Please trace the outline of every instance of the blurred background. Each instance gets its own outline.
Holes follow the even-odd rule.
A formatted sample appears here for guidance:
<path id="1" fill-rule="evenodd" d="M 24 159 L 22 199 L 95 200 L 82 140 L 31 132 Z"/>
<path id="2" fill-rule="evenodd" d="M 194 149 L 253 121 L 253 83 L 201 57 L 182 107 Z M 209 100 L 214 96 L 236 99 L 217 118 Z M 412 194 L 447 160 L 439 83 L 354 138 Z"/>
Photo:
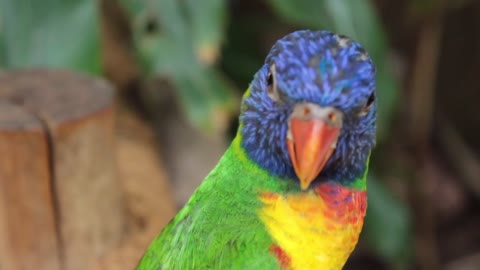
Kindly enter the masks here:
<path id="1" fill-rule="evenodd" d="M 289 32 L 299 29 L 326 29 L 352 37 L 364 45 L 377 66 L 378 112 L 377 146 L 373 154 L 368 182 L 369 204 L 365 225 L 359 244 L 344 269 L 434 269 L 459 270 L 480 269 L 480 118 L 477 110 L 480 97 L 478 79 L 480 68 L 480 0 L 412 0 L 398 1 L 376 0 L 123 0 L 0 0 L 0 80 L 24 69 L 41 68 L 68 70 L 107 80 L 115 89 L 115 143 L 113 154 L 116 161 L 115 184 L 121 193 L 118 206 L 124 213 L 119 239 L 96 252 L 88 266 L 66 266 L 60 262 L 59 269 L 114 269 L 132 269 L 146 245 L 186 200 L 217 162 L 236 132 L 240 98 L 274 42 Z M 27 269 L 16 266 L 9 249 L 13 249 L 4 236 L 0 257 L 0 270 Z M 2 255 L 10 257 L 11 263 L 2 265 Z M 64 244 L 58 243 L 60 261 Z M 7 209 L 12 201 L 4 200 Z M 0 179 L 4 186 L 7 179 Z"/>

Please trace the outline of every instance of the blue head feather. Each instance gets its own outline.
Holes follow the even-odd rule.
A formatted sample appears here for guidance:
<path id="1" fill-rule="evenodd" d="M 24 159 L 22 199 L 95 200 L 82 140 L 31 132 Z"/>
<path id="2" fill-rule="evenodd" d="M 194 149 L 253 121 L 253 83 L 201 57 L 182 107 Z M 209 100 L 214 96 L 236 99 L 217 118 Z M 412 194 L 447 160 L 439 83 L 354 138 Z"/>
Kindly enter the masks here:
<path id="1" fill-rule="evenodd" d="M 337 147 L 322 171 L 315 181 L 332 180 L 347 184 L 363 176 L 369 154 L 375 143 L 375 132 L 376 106 L 375 101 L 368 111 L 364 110 L 368 99 L 375 91 L 375 69 L 372 61 L 361 45 L 346 37 L 326 31 L 314 31 L 304 30 L 291 33 L 275 43 L 267 57 L 263 66 L 256 74 L 250 86 L 250 93 L 244 97 L 240 119 L 241 124 L 242 144 L 248 156 L 260 166 L 274 175 L 282 178 L 298 180 L 288 154 L 286 139 L 288 125 L 287 121 L 294 105 L 299 102 L 309 102 L 324 106 L 335 107 L 343 113 L 343 126 L 337 143 Z M 274 101 L 267 93 L 267 75 L 272 64 L 275 64 L 277 89 L 281 101 Z"/>

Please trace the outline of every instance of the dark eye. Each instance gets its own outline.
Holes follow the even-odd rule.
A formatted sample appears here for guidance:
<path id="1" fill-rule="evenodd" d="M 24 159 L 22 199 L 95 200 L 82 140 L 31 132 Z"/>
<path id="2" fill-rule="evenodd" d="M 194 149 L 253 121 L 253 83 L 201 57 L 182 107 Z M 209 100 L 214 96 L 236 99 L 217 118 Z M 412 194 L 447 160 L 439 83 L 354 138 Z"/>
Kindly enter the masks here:
<path id="1" fill-rule="evenodd" d="M 373 91 L 368 98 L 361 111 L 359 115 L 362 116 L 366 115 L 368 113 L 375 101 L 375 94 Z"/>
<path id="2" fill-rule="evenodd" d="M 365 107 L 369 109 L 373 104 L 375 100 L 375 94 L 376 93 L 372 92 L 369 97 L 365 105 Z"/>
<path id="3" fill-rule="evenodd" d="M 276 79 L 276 69 L 275 64 L 272 64 L 266 78 L 267 88 L 267 93 L 271 99 L 275 101 L 279 101 L 279 96 L 277 88 Z"/>
<path id="4" fill-rule="evenodd" d="M 267 75 L 267 86 L 268 88 L 272 88 L 273 86 L 273 76 L 271 72 L 269 70 L 269 73 Z"/>

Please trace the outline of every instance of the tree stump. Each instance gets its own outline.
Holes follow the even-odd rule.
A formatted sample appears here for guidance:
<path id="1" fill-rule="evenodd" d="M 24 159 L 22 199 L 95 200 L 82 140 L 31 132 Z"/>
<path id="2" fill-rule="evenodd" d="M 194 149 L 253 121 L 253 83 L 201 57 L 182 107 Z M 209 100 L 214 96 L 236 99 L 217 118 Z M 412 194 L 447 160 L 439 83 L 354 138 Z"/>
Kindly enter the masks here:
<path id="1" fill-rule="evenodd" d="M 122 200 L 122 190 L 115 173 L 114 150 L 113 89 L 105 81 L 65 71 L 39 70 L 8 72 L 0 74 L 0 270 L 49 269 L 83 270 L 93 265 L 96 259 L 119 242 L 125 229 L 126 220 Z"/>
<path id="2" fill-rule="evenodd" d="M 170 183 L 163 165 L 163 159 L 159 153 L 158 138 L 151 126 L 132 111 L 125 107 L 117 106 L 116 156 L 119 178 L 123 184 L 128 212 L 128 230 L 121 244 L 100 258 L 94 267 L 86 270 L 130 270 L 134 269 L 150 244 L 174 215 L 177 209 Z"/>

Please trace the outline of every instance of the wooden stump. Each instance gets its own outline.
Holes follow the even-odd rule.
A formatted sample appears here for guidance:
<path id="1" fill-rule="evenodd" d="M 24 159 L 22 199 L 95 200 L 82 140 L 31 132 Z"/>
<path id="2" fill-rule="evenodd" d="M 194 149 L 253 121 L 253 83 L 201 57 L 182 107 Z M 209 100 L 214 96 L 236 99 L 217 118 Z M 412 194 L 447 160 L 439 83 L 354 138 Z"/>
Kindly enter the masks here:
<path id="1" fill-rule="evenodd" d="M 33 70 L 4 73 L 0 76 L 0 270 L 49 269 L 83 270 L 89 267 L 111 247 L 119 242 L 126 225 L 122 197 L 122 191 L 115 174 L 114 154 L 113 89 L 103 81 L 64 71 Z"/>
<path id="2" fill-rule="evenodd" d="M 42 126 L 38 119 L 18 106 L 3 103 L 3 98 L 0 107 L 0 238 L 0 269 L 34 269 L 36 265 L 41 269 L 50 269 L 55 270 L 60 269 L 58 253 L 59 248 L 57 241 L 54 207 L 50 180 L 49 158 L 46 134 L 42 130 Z"/>
<path id="3" fill-rule="evenodd" d="M 158 150 L 158 140 L 152 128 L 144 121 L 128 109 L 123 110 L 119 105 L 116 137 L 117 163 L 119 178 L 123 184 L 128 212 L 128 231 L 122 243 L 100 259 L 94 267 L 87 270 L 130 270 L 134 269 L 150 244 L 174 215 L 177 209 L 170 183 L 167 178 L 162 159 Z"/>

